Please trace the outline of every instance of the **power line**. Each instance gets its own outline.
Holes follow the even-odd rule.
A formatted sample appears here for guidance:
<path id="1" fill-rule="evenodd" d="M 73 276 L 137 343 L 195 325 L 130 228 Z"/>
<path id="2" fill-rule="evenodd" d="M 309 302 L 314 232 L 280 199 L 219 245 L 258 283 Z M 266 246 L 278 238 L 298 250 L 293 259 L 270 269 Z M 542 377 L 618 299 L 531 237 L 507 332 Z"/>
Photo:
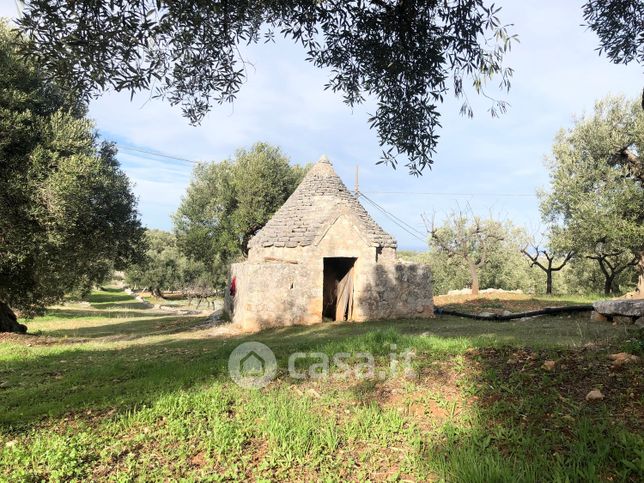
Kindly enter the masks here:
<path id="1" fill-rule="evenodd" d="M 375 202 L 366 196 L 362 193 L 359 193 L 359 196 L 363 198 L 381 212 L 387 216 L 398 226 L 406 232 L 424 243 L 426 242 L 426 240 L 421 232 L 403 220 L 397 217 Z"/>
<path id="2" fill-rule="evenodd" d="M 537 197 L 537 193 L 470 193 L 448 192 L 421 192 L 399 191 L 367 191 L 367 193 L 372 194 L 413 195 L 445 196 L 487 196 L 510 197 Z"/>
<path id="3" fill-rule="evenodd" d="M 198 162 L 193 160 L 156 151 L 149 150 L 128 145 L 116 143 L 118 148 L 125 151 L 132 151 L 149 155 L 175 160 L 186 162 L 193 164 L 198 164 Z"/>
<path id="4" fill-rule="evenodd" d="M 420 236 L 424 236 L 425 234 L 416 229 L 414 226 L 408 223 L 402 219 L 396 216 L 389 212 L 383 207 L 377 203 L 373 200 L 361 193 L 362 196 L 368 201 L 382 211 L 400 222 L 420 235 Z"/>
<path id="5" fill-rule="evenodd" d="M 413 237 L 424 243 L 426 242 L 426 239 L 424 239 L 420 236 L 415 233 L 415 229 L 414 231 L 410 230 L 407 228 L 402 224 L 397 221 L 397 219 L 387 212 L 380 210 L 384 214 L 389 217 L 389 219 L 401 229 L 403 230 Z M 378 208 L 377 205 L 376 208 Z"/>

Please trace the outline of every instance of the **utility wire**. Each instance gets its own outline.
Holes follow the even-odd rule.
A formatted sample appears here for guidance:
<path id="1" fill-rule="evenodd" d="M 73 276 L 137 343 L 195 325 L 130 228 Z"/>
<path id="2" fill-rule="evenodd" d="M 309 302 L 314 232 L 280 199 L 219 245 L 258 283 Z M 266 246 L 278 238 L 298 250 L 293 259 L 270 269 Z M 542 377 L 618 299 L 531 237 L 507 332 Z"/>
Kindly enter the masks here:
<path id="1" fill-rule="evenodd" d="M 374 194 L 407 195 L 449 196 L 486 196 L 509 197 L 536 197 L 537 193 L 473 193 L 451 192 L 421 192 L 399 191 L 368 191 L 365 193 Z M 190 163 L 196 165 L 200 162 L 178 156 L 124 144 L 116 143 L 117 147 L 121 150 L 140 153 L 158 157 Z M 365 199 L 375 205 L 376 203 L 364 196 Z M 398 219 L 403 223 L 410 226 L 402 220 Z M 360 192 L 359 195 L 364 195 L 364 192 Z M 378 206 L 377 207 L 382 210 L 382 207 Z M 389 213 L 386 214 L 393 216 Z"/>
<path id="2" fill-rule="evenodd" d="M 402 220 L 391 213 L 369 198 L 362 193 L 358 194 L 381 212 L 387 216 L 398 226 L 406 232 L 417 239 L 425 243 L 427 240 L 423 238 L 423 234 L 412 226 Z"/>
<path id="3" fill-rule="evenodd" d="M 442 196 L 488 196 L 511 197 L 537 197 L 536 193 L 463 193 L 453 192 L 455 193 L 447 192 L 424 192 L 392 191 L 366 191 L 370 194 L 384 194 L 407 195 L 419 195 Z"/>
<path id="4" fill-rule="evenodd" d="M 421 236 L 424 236 L 425 234 L 418 230 L 412 225 L 400 218 L 387 211 L 386 209 L 377 203 L 373 200 L 364 195 L 365 194 L 360 193 L 366 200 L 391 217 L 395 218 L 398 221 L 417 233 Z"/>
<path id="5" fill-rule="evenodd" d="M 125 151 L 132 151 L 149 155 L 170 159 L 181 161 L 193 164 L 198 164 L 198 162 L 193 160 L 160 152 L 156 152 L 151 150 L 144 149 L 133 146 L 116 143 L 118 148 Z"/>
<path id="6" fill-rule="evenodd" d="M 394 223 L 396 225 L 401 229 L 413 237 L 422 242 L 425 243 L 427 240 L 421 237 L 414 232 L 406 228 L 403 224 L 399 223 L 396 219 L 390 216 L 386 213 L 384 213 L 385 215 L 389 217 L 390 221 Z"/>

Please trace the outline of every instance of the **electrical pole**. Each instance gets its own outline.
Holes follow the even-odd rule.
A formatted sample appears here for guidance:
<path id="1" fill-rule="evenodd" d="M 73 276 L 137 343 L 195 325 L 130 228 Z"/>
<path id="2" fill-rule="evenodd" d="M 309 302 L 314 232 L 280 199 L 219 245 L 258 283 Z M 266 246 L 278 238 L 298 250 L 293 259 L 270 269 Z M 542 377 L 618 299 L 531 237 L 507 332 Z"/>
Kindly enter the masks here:
<path id="1" fill-rule="evenodd" d="M 355 178 L 355 196 L 358 197 L 359 195 L 359 165 L 356 165 Z"/>

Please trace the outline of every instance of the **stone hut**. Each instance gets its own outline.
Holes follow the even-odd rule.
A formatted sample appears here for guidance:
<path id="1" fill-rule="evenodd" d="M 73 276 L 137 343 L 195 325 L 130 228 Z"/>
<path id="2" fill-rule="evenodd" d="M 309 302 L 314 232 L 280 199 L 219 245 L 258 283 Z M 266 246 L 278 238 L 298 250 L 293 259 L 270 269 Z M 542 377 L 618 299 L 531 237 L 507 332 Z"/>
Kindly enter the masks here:
<path id="1" fill-rule="evenodd" d="M 262 229 L 250 240 L 248 260 L 232 265 L 230 273 L 230 290 L 226 291 L 225 309 L 233 321 L 248 330 L 257 330 L 267 327 L 317 323 L 327 320 L 361 320 L 389 318 L 433 317 L 431 274 L 428 266 L 396 260 L 396 241 L 377 224 L 339 178 L 328 159 L 324 156 L 311 169 L 291 196 Z"/>

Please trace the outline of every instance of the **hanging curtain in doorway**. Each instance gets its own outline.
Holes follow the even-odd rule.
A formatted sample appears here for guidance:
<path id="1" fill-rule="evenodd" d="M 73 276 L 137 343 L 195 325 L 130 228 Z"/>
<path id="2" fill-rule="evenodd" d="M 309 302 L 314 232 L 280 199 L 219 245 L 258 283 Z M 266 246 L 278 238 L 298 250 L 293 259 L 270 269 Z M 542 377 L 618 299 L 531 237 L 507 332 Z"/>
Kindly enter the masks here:
<path id="1" fill-rule="evenodd" d="M 354 268 L 352 267 L 342 279 L 338 283 L 337 288 L 337 292 L 336 315 L 335 320 L 352 320 L 353 298 L 353 274 Z"/>

